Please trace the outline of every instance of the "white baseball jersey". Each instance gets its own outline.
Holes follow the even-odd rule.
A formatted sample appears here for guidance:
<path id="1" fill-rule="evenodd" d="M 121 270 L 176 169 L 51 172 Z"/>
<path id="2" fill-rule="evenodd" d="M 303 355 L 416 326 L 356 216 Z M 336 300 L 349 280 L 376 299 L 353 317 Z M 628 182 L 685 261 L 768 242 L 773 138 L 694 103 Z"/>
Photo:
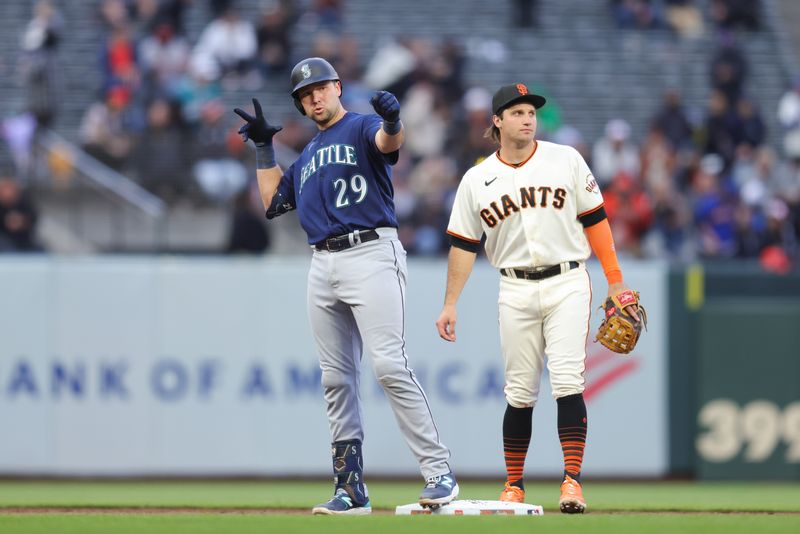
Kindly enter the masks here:
<path id="1" fill-rule="evenodd" d="M 504 162 L 496 152 L 466 172 L 458 188 L 447 233 L 475 244 L 480 242 L 482 234 L 486 234 L 485 248 L 490 263 L 497 268 L 535 268 L 555 265 L 570 261 L 585 261 L 590 256 L 591 250 L 579 217 L 590 215 L 603 206 L 603 200 L 599 186 L 582 156 L 572 147 L 538 140 L 532 154 L 525 162 L 515 165 Z"/>

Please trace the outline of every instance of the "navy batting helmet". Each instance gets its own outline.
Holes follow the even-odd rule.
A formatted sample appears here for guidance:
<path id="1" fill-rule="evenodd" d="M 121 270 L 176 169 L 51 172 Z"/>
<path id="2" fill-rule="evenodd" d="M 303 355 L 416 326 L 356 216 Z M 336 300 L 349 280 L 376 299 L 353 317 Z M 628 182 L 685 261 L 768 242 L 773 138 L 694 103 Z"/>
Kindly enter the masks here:
<path id="1" fill-rule="evenodd" d="M 324 81 L 340 81 L 339 75 L 328 61 L 322 58 L 316 57 L 301 60 L 293 69 L 291 73 L 292 95 L 295 105 L 302 115 L 306 114 L 299 99 L 298 94 L 299 90 L 309 85 Z"/>

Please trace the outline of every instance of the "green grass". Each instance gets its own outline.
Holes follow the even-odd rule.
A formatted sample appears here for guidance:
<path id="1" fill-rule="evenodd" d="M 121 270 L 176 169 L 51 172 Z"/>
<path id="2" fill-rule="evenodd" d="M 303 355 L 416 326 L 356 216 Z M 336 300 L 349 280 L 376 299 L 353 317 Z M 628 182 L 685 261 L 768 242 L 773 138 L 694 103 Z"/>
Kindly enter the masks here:
<path id="1" fill-rule="evenodd" d="M 194 482 L 147 482 L 0 481 L 0 508 L 17 507 L 94 507 L 279 508 L 308 508 L 329 498 L 332 488 L 328 482 Z M 592 511 L 705 511 L 800 512 L 800 484 L 784 483 L 692 483 L 680 482 L 594 483 L 590 480 L 585 483 L 585 495 Z M 415 502 L 423 482 L 372 482 L 369 487 L 374 509 L 392 510 L 396 505 Z M 552 510 L 558 498 L 558 482 L 527 483 L 527 502 L 543 505 L 546 510 Z M 461 482 L 461 499 L 496 499 L 502 487 L 500 483 L 474 482 Z"/>
<path id="2" fill-rule="evenodd" d="M 322 532 L 326 534 L 372 532 L 387 534 L 409 530 L 453 534 L 502 530 L 502 534 L 521 532 L 598 532 L 602 533 L 699 532 L 751 533 L 756 532 L 800 532 L 800 484 L 638 482 L 634 483 L 594 483 L 589 480 L 584 485 L 590 513 L 583 516 L 563 516 L 555 507 L 558 495 L 558 482 L 527 484 L 527 502 L 545 506 L 544 517 L 395 517 L 388 515 L 331 518 L 306 515 L 245 515 L 233 512 L 161 513 L 154 515 L 119 513 L 82 513 L 0 514 L 0 533 L 103 533 L 122 534 L 137 532 L 176 534 L 223 532 L 227 533 Z M 0 508 L 31 507 L 107 508 L 124 507 L 243 509 L 292 508 L 307 510 L 315 503 L 326 500 L 330 493 L 329 482 L 78 482 L 0 481 Z M 393 510 L 396 505 L 414 502 L 423 484 L 414 482 L 376 482 L 369 485 L 375 510 Z M 462 498 L 497 499 L 501 484 L 464 481 L 462 485 Z"/>

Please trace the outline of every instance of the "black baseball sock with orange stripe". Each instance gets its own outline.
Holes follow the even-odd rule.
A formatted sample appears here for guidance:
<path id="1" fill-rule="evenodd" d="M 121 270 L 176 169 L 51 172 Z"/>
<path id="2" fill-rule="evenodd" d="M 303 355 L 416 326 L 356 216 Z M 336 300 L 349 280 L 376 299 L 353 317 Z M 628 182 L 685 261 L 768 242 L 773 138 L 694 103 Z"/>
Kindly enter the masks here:
<path id="1" fill-rule="evenodd" d="M 523 477 L 524 465 L 532 433 L 532 418 L 533 408 L 517 408 L 507 405 L 503 422 L 504 455 L 507 472 L 507 483 L 524 489 Z"/>
<path id="2" fill-rule="evenodd" d="M 587 433 L 587 413 L 585 403 L 582 394 L 575 394 L 557 399 L 558 411 L 558 433 L 564 457 L 564 474 L 579 482 Z"/>

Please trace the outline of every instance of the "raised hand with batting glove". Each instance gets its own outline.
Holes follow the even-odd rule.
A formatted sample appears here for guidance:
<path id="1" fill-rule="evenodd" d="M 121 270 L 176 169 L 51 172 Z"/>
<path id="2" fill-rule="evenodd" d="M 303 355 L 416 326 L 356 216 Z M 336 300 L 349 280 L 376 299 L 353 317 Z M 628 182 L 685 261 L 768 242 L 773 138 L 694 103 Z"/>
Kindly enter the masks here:
<path id="1" fill-rule="evenodd" d="M 284 198 L 281 192 L 277 190 L 282 174 L 281 170 L 277 165 L 272 141 L 275 134 L 282 130 L 281 126 L 270 125 L 265 118 L 259 101 L 254 97 L 252 100 L 255 116 L 239 108 L 235 108 L 234 112 L 246 122 L 238 131 L 244 142 L 252 139 L 256 148 L 256 156 L 257 178 L 259 185 L 259 189 L 266 212 L 266 218 L 271 219 L 292 210 L 296 207 L 294 203 Z"/>
<path id="2" fill-rule="evenodd" d="M 235 108 L 234 112 L 247 122 L 240 128 L 238 132 L 242 137 L 245 142 L 252 140 L 256 146 L 270 145 L 275 134 L 282 130 L 282 126 L 273 126 L 266 121 L 261 106 L 257 98 L 252 99 L 255 113 L 255 117 L 239 108 Z"/>
<path id="3" fill-rule="evenodd" d="M 395 123 L 399 120 L 400 108 L 400 104 L 396 97 L 392 93 L 385 91 L 378 91 L 370 100 L 370 102 L 377 114 L 387 122 L 391 123 Z"/>
<path id="4" fill-rule="evenodd" d="M 402 123 L 400 120 L 400 104 L 396 97 L 392 93 L 385 91 L 377 91 L 370 100 L 370 102 L 377 115 L 383 119 L 382 132 L 389 136 L 396 136 L 402 131 Z"/>

